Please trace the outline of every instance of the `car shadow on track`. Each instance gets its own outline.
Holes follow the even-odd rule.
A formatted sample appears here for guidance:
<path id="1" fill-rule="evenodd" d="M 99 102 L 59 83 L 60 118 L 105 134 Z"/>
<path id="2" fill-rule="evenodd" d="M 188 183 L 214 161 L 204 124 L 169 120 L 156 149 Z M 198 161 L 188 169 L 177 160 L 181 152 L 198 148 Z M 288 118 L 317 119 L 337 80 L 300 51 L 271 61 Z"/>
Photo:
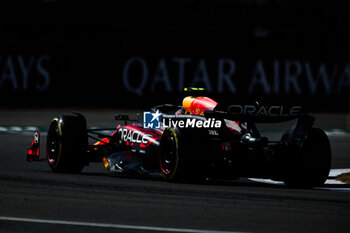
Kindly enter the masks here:
<path id="1" fill-rule="evenodd" d="M 36 171 L 43 174 L 47 177 L 73 178 L 83 177 L 87 178 L 87 181 L 94 177 L 98 179 L 105 177 L 106 180 L 111 181 L 113 179 L 127 181 L 129 180 L 133 182 L 140 182 L 144 183 L 146 181 L 155 182 L 160 184 L 163 183 L 166 185 L 194 185 L 198 186 L 229 187 L 242 187 L 261 188 L 265 188 L 281 190 L 286 190 L 291 188 L 283 184 L 283 182 L 274 181 L 266 179 L 241 178 L 234 180 L 210 179 L 190 180 L 171 182 L 167 181 L 162 178 L 160 174 L 156 174 L 145 176 L 134 174 L 120 174 L 110 173 L 103 171 L 99 172 L 95 171 L 84 171 L 78 174 L 67 174 L 53 173 L 50 171 L 44 171 Z M 294 188 L 292 189 L 307 190 L 326 190 L 335 191 L 350 192 L 350 185 L 338 183 L 334 184 L 330 183 L 326 183 L 325 185 L 319 187 L 311 188 Z M 334 177 L 329 177 L 329 180 L 334 180 Z"/>

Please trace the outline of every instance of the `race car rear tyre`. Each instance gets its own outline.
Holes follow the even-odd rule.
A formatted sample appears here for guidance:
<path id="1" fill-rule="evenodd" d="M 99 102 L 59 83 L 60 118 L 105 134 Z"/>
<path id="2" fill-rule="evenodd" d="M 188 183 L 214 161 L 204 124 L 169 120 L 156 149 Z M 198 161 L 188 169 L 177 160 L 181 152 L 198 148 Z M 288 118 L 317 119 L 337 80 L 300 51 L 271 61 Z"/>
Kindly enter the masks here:
<path id="1" fill-rule="evenodd" d="M 291 155 L 292 159 L 287 161 L 289 161 L 287 172 L 287 175 L 284 181 L 287 186 L 294 187 L 298 187 L 305 188 L 319 186 L 324 184 L 328 177 L 331 166 L 331 149 L 329 141 L 327 136 L 323 130 L 316 128 L 312 128 L 307 134 L 301 146 L 297 151 L 296 155 Z M 285 133 L 284 138 L 288 137 Z"/>
<path id="2" fill-rule="evenodd" d="M 78 173 L 82 171 L 83 167 L 87 164 L 86 157 L 88 141 L 86 127 L 86 122 L 84 117 L 80 116 L 69 116 L 65 115 L 52 119 L 47 136 L 46 151 L 48 164 L 52 171 L 56 172 L 69 173 Z"/>
<path id="3" fill-rule="evenodd" d="M 206 158 L 208 150 L 206 148 L 205 137 L 197 132 L 181 128 L 167 128 L 164 132 L 160 139 L 159 158 L 159 163 L 162 176 L 169 181 L 197 181 L 205 176 Z"/>

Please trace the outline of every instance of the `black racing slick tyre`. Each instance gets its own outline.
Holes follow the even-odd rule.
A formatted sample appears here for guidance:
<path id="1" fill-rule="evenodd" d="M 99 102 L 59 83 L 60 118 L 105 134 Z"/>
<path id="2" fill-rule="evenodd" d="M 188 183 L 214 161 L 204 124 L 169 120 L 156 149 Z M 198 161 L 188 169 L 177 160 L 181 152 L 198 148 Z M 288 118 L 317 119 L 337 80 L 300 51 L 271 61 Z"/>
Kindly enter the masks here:
<path id="1" fill-rule="evenodd" d="M 197 132 L 181 128 L 167 128 L 161 137 L 159 151 L 159 162 L 161 174 L 165 180 L 172 181 L 198 181 L 205 173 L 206 159 L 208 151 L 206 149 L 205 137 L 203 137 Z"/>
<path id="2" fill-rule="evenodd" d="M 284 181 L 287 186 L 292 187 L 308 188 L 323 185 L 327 179 L 330 171 L 331 165 L 331 149 L 329 140 L 327 136 L 323 130 L 316 128 L 312 128 L 306 135 L 299 149 L 297 150 L 296 155 L 291 155 L 294 159 L 289 160 L 287 176 L 286 176 Z M 282 137 L 286 138 L 286 134 Z"/>
<path id="3" fill-rule="evenodd" d="M 46 149 L 47 159 L 48 164 L 52 171 L 56 172 L 69 173 L 77 173 L 81 172 L 83 168 L 87 163 L 86 155 L 87 151 L 88 142 L 86 126 L 86 122 L 84 117 L 80 115 L 76 116 L 65 115 L 53 119 L 50 125 L 47 137 Z"/>

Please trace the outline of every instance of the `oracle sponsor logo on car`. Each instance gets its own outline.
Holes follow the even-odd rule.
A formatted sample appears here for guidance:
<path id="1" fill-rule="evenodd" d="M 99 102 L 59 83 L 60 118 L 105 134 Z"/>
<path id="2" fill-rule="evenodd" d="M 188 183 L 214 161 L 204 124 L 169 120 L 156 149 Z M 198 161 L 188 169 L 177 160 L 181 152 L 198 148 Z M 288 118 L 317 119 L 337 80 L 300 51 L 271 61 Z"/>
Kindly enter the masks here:
<path id="1" fill-rule="evenodd" d="M 298 116 L 302 114 L 303 112 L 303 107 L 301 106 L 293 106 L 289 108 L 288 108 L 284 106 L 275 105 L 271 106 L 265 106 L 243 105 L 230 105 L 227 110 L 228 113 L 234 115 L 258 116 L 275 117 L 294 116 Z"/>
<path id="2" fill-rule="evenodd" d="M 121 128 L 117 131 L 120 135 L 120 140 L 126 142 L 133 143 L 137 143 L 148 144 L 149 140 L 152 136 L 153 135 L 147 134 L 138 130 L 134 130 L 125 128 Z"/>

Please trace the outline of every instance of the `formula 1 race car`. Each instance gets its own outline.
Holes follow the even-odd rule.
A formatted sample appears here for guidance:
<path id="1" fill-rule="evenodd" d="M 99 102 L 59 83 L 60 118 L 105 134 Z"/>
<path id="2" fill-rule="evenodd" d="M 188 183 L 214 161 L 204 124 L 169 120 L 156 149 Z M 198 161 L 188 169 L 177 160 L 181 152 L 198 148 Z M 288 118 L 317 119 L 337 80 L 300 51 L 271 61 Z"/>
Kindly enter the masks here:
<path id="1" fill-rule="evenodd" d="M 53 119 L 49 127 L 46 144 L 46 158 L 40 160 L 39 153 L 40 134 L 36 133 L 27 157 L 28 161 L 46 160 L 53 172 L 78 173 L 91 162 L 102 162 L 107 170 L 113 174 L 128 175 L 140 175 L 144 176 L 158 174 L 170 181 L 182 181 L 204 179 L 236 179 L 240 177 L 268 178 L 275 180 L 284 181 L 286 185 L 293 187 L 312 187 L 324 184 L 329 174 L 331 163 L 331 150 L 328 138 L 323 130 L 312 127 L 314 118 L 306 114 L 301 106 L 262 105 L 257 103 L 250 105 L 227 105 L 219 103 L 210 98 L 200 96 L 202 89 L 194 88 L 186 88 L 190 95 L 184 98 L 181 106 L 166 104 L 153 107 L 150 112 L 143 112 L 143 121 L 129 119 L 129 115 L 116 115 L 115 120 L 125 122 L 115 128 L 105 129 L 88 129 L 84 116 L 78 113 L 60 116 Z M 254 123 L 275 122 L 280 122 L 295 119 L 296 124 L 282 135 L 279 141 L 272 141 L 260 135 Z M 112 130 L 112 134 L 104 134 L 105 130 Z"/>

